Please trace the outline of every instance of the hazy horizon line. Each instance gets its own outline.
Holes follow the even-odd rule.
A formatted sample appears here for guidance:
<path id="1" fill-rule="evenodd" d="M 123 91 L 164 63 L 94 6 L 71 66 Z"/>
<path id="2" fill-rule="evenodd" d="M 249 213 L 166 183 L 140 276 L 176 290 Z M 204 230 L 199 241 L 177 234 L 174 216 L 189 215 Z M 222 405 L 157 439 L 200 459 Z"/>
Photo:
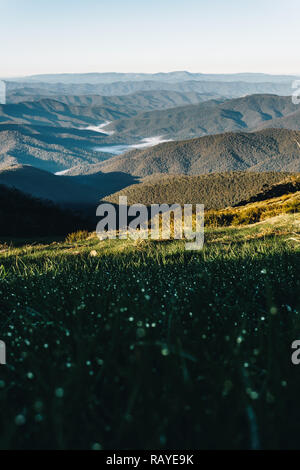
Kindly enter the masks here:
<path id="1" fill-rule="evenodd" d="M 70 72 L 65 71 L 61 72 L 40 72 L 36 73 L 24 74 L 0 75 L 0 79 L 27 78 L 36 76 L 53 75 L 80 75 L 109 74 L 142 74 L 146 75 L 165 74 L 165 75 L 173 73 L 188 73 L 192 75 L 198 74 L 207 75 L 256 75 L 279 76 L 293 76 L 297 77 L 300 76 L 300 73 L 292 72 L 285 73 L 279 72 L 277 73 L 244 71 L 230 72 L 206 72 L 192 72 L 188 70 L 180 70 L 158 71 L 147 72 L 139 71 L 115 71 L 110 70 L 106 71 L 94 71 L 80 72 L 76 71 Z"/>

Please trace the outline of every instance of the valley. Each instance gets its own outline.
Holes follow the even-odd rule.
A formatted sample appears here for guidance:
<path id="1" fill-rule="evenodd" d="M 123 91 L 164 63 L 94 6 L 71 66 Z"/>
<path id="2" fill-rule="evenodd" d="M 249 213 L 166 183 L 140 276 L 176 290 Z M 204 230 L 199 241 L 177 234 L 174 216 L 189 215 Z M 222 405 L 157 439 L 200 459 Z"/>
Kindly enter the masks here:
<path id="1" fill-rule="evenodd" d="M 184 71 L 158 74 L 126 73 L 40 75 L 7 80 L 7 104 L 0 105 L 0 295 L 1 338 L 7 346 L 8 365 L 1 367 L 0 388 L 1 411 L 0 448 L 37 449 L 206 449 L 254 449 L 299 447 L 296 430 L 299 422 L 297 377 L 290 359 L 290 346 L 299 333 L 300 113 L 291 96 L 291 84 L 296 77 L 259 74 L 197 74 Z M 146 206 L 146 229 L 153 223 L 148 208 L 153 204 L 204 205 L 204 249 L 186 251 L 187 234 L 181 220 L 170 219 L 170 237 L 126 239 L 118 238 L 122 228 L 116 226 L 116 239 L 98 239 L 96 209 L 102 203 L 119 214 L 141 204 Z M 120 197 L 126 196 L 128 207 L 120 207 Z M 179 241 L 174 235 L 177 229 L 184 235 Z M 191 217 L 192 229 L 196 226 L 195 213 Z"/>
<path id="2" fill-rule="evenodd" d="M 24 94 L 24 101 L 0 106 L 0 183 L 36 197 L 80 210 L 84 208 L 91 214 L 101 199 L 122 191 L 132 192 L 131 184 L 136 184 L 142 201 L 144 191 L 156 194 L 157 189 L 144 178 L 154 177 L 160 192 L 166 183 L 168 192 L 178 199 L 187 201 L 190 187 L 196 186 L 195 195 L 210 205 L 214 191 L 221 190 L 213 183 L 209 191 L 206 184 L 231 172 L 236 172 L 237 178 L 247 178 L 245 171 L 257 181 L 256 175 L 261 172 L 269 183 L 275 182 L 272 175 L 281 180 L 286 172 L 295 173 L 300 172 L 300 165 L 298 109 L 289 97 L 266 94 L 229 99 L 214 92 L 215 96 L 192 92 L 177 92 L 170 90 L 141 91 L 121 96 L 77 95 L 57 95 L 55 99 L 34 97 L 27 101 L 26 89 L 16 82 L 17 89 Z M 200 175 L 211 175 L 212 180 L 201 178 Z M 196 179 L 186 179 L 184 175 L 195 175 Z M 207 189 L 201 194 L 202 180 Z M 254 192 L 259 192 L 259 185 L 253 187 Z M 228 206 L 235 199 L 228 198 Z M 163 83 L 174 85 L 171 80 Z M 132 82 L 124 80 L 123 84 Z M 276 84 L 283 82 L 278 79 Z"/>

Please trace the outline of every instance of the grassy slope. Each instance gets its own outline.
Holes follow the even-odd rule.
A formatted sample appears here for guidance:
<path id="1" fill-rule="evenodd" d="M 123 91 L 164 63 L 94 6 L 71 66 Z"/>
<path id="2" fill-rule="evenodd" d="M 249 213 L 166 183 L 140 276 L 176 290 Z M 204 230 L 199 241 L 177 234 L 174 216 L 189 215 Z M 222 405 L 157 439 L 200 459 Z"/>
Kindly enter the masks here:
<path id="1" fill-rule="evenodd" d="M 299 420 L 299 383 L 295 366 L 291 366 L 291 343 L 299 335 L 299 243 L 289 239 L 299 226 L 299 216 L 285 215 L 249 227 L 208 229 L 204 251 L 191 253 L 185 251 L 183 242 L 163 242 L 99 241 L 95 236 L 74 245 L 63 243 L 1 247 L 0 303 L 1 321 L 0 337 L 7 342 L 8 366 L 0 369 L 0 403 L 1 409 L 0 448 L 90 448 L 97 442 L 104 448 L 201 448 L 300 448 L 296 430 Z M 19 415 L 17 422 L 26 421 L 22 426 L 16 426 L 15 419 Z M 96 258 L 89 255 L 93 249 L 97 252 Z"/>
<path id="2" fill-rule="evenodd" d="M 300 210 L 300 190 L 292 193 L 281 195 L 277 197 L 267 198 L 263 200 L 259 200 L 254 202 L 250 202 L 240 206 L 232 208 L 228 208 L 218 211 L 213 210 L 205 212 L 205 218 L 207 225 L 214 226 L 223 226 L 251 224 L 265 220 L 265 219 L 286 214 L 298 213 Z"/>

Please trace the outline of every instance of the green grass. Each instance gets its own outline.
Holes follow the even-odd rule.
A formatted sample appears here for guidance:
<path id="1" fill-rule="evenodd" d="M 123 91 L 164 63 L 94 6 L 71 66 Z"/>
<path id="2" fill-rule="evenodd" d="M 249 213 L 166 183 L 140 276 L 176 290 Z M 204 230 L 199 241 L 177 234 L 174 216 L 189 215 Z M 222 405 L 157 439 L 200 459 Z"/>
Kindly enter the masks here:
<path id="1" fill-rule="evenodd" d="M 60 242 L 18 246 L 3 246 L 0 250 L 0 339 L 7 343 L 8 366 L 0 366 L 0 447 L 5 449 L 26 448 L 91 449 L 100 446 L 104 449 L 135 449 L 298 448 L 300 369 L 291 364 L 291 343 L 300 336 L 299 298 L 300 272 L 300 245 L 289 238 L 296 229 L 299 217 L 288 215 L 249 227 L 211 229 L 207 231 L 205 249 L 199 252 L 186 252 L 182 241 L 164 242 L 99 241 L 95 236 L 75 244 Z"/>

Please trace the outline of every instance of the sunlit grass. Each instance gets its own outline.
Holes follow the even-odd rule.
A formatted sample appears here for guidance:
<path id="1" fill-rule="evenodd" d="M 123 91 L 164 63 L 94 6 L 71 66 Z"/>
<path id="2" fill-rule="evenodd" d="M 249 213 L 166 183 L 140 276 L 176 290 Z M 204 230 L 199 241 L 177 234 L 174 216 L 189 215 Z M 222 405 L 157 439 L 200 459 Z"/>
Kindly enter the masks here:
<path id="1" fill-rule="evenodd" d="M 217 448 L 299 448 L 297 428 L 300 417 L 298 402 L 300 386 L 298 369 L 291 364 L 291 342 L 299 337 L 299 325 L 300 244 L 290 239 L 292 232 L 298 233 L 299 216 L 287 215 L 251 226 L 207 229 L 204 250 L 197 252 L 186 252 L 184 241 L 145 241 L 109 240 L 100 242 L 94 234 L 83 240 L 58 242 L 3 244 L 0 248 L 0 339 L 6 341 L 8 366 L 0 366 L 0 403 L 1 409 L 0 448 L 96 448 L 110 449 L 143 448 L 196 449 Z"/>

